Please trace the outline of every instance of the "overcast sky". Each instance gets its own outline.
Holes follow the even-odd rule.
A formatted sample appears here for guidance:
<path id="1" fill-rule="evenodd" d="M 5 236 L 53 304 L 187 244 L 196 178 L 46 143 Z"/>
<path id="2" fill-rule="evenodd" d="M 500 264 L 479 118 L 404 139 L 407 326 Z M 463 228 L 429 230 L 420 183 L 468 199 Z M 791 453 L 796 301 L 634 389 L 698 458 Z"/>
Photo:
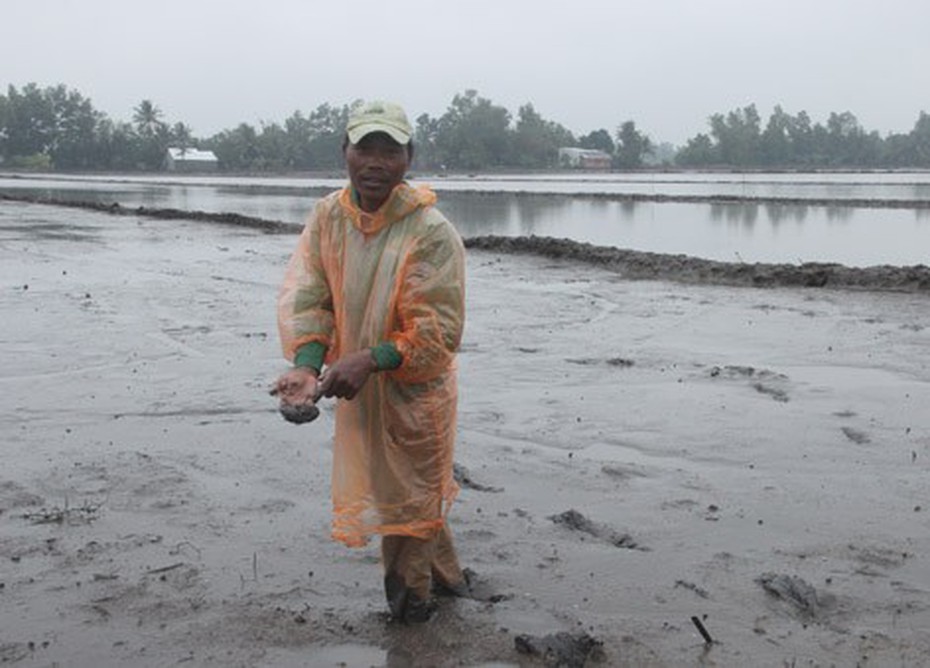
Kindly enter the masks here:
<path id="1" fill-rule="evenodd" d="M 404 104 L 412 119 L 424 112 L 440 117 L 455 94 L 471 88 L 515 114 L 520 105 L 531 101 L 539 113 L 580 135 L 602 127 L 611 131 L 630 118 L 655 141 L 681 142 L 708 129 L 707 117 L 755 102 L 764 121 L 777 103 L 793 115 L 805 109 L 815 121 L 824 122 L 831 111 L 852 111 L 867 130 L 908 132 L 922 110 L 930 112 L 930 0 L 409 0 L 3 0 L 0 10 L 0 86 L 63 83 L 90 98 L 96 108 L 116 120 L 129 120 L 141 99 L 153 100 L 169 123 L 186 122 L 201 138 L 241 123 L 281 122 L 297 110 L 308 112 L 324 102 L 340 105 L 359 98 L 388 98 Z"/>

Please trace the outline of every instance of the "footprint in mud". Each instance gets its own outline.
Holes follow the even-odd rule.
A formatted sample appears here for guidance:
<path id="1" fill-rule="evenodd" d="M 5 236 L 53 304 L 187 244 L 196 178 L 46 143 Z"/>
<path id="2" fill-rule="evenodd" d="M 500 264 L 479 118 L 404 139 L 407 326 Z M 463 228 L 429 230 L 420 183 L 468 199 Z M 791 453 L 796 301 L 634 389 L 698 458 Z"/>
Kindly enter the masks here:
<path id="1" fill-rule="evenodd" d="M 813 621 L 822 617 L 824 611 L 833 604 L 833 596 L 820 594 L 815 588 L 802 578 L 788 575 L 771 573 L 765 573 L 755 580 L 766 592 L 775 598 L 786 603 L 790 613 L 805 621 Z"/>
<path id="2" fill-rule="evenodd" d="M 604 359 L 596 358 L 566 358 L 565 361 L 571 364 L 586 366 L 598 365 L 603 363 L 609 366 L 620 368 L 628 368 L 634 366 L 635 362 L 627 358 L 619 357 L 613 357 Z"/>
<path id="3" fill-rule="evenodd" d="M 777 388 L 772 387 L 763 383 L 753 383 L 752 386 L 757 392 L 771 396 L 775 400 L 781 402 L 789 402 L 789 397 L 785 391 Z"/>
<path id="4" fill-rule="evenodd" d="M 841 430 L 848 440 L 859 445 L 867 444 L 871 442 L 871 439 L 868 434 L 850 427 L 842 427 Z"/>
<path id="5" fill-rule="evenodd" d="M 560 514 L 549 516 L 550 520 L 559 525 L 565 526 L 572 530 L 592 536 L 615 547 L 627 549 L 642 550 L 648 550 L 641 546 L 627 533 L 619 533 L 608 527 L 594 522 L 576 510 L 570 509 Z"/>
<path id="6" fill-rule="evenodd" d="M 270 499 L 253 503 L 248 505 L 240 506 L 239 511 L 254 513 L 264 516 L 286 512 L 295 507 L 296 503 L 289 499 Z"/>
<path id="7" fill-rule="evenodd" d="M 194 483 L 182 469 L 143 452 L 135 451 L 123 451 L 108 459 L 96 463 L 84 464 L 74 470 L 84 473 L 86 484 L 92 482 L 97 486 L 94 491 L 106 494 L 108 508 L 123 510 L 135 510 L 142 509 L 161 510 L 190 505 L 195 497 Z M 69 484 L 76 485 L 74 477 L 69 477 Z"/>
<path id="8" fill-rule="evenodd" d="M 610 477 L 620 480 L 628 480 L 636 478 L 647 477 L 647 474 L 641 470 L 632 466 L 627 466 L 610 464 L 606 464 L 601 467 L 601 472 Z"/>
<path id="9" fill-rule="evenodd" d="M 703 599 L 710 599 L 710 595 L 706 590 L 694 583 L 681 579 L 675 581 L 675 588 L 682 588 L 693 592 L 699 597 Z"/>
<path id="10" fill-rule="evenodd" d="M 907 539 L 885 543 L 870 543 L 865 539 L 855 538 L 856 542 L 840 545 L 830 544 L 786 553 L 809 561 L 816 557 L 826 560 L 836 560 L 850 562 L 848 566 L 841 568 L 840 571 L 869 576 L 889 576 L 888 571 L 902 567 L 907 561 L 915 556 Z"/>
<path id="11" fill-rule="evenodd" d="M 763 369 L 756 369 L 750 366 L 728 365 L 722 367 L 714 365 L 709 372 L 710 378 L 720 378 L 730 380 L 751 380 L 750 386 L 758 392 L 770 396 L 773 400 L 781 402 L 789 402 L 789 396 L 784 386 L 788 384 L 789 378 L 782 374 Z"/>
<path id="12" fill-rule="evenodd" d="M 175 621 L 195 613 L 206 597 L 208 586 L 199 568 L 190 564 L 180 562 L 161 567 L 157 567 L 144 572 L 141 578 L 133 582 L 120 578 L 105 578 L 98 581 L 98 595 L 85 606 L 101 620 L 124 617 L 130 614 L 142 623 Z"/>
<path id="13" fill-rule="evenodd" d="M 4 481 L 0 483 L 0 515 L 7 511 L 19 508 L 33 506 L 39 506 L 44 503 L 44 499 L 40 496 L 30 492 L 20 484 L 14 481 Z"/>
<path id="14" fill-rule="evenodd" d="M 175 327 L 163 327 L 162 332 L 167 335 L 174 338 L 184 338 L 189 336 L 207 334 L 212 333 L 212 328 L 208 325 L 182 325 Z"/>
<path id="15" fill-rule="evenodd" d="M 861 546 L 850 544 L 848 548 L 848 556 L 862 566 L 857 572 L 861 574 L 872 575 L 876 574 L 875 569 L 889 570 L 900 567 L 913 555 L 905 550 L 881 546 Z"/>

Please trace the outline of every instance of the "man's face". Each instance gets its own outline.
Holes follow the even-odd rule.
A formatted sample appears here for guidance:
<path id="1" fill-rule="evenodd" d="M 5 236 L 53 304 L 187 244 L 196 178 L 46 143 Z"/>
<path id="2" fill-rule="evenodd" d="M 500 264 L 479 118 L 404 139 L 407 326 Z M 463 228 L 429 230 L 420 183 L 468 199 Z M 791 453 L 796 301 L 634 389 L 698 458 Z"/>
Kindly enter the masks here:
<path id="1" fill-rule="evenodd" d="M 372 212 L 378 209 L 386 200 L 395 186 L 403 180 L 410 163 L 410 158 L 407 146 L 399 144 L 385 133 L 375 132 L 367 135 L 360 140 L 358 144 L 348 144 L 345 149 L 345 157 L 350 180 L 359 196 L 361 207 L 364 211 Z"/>

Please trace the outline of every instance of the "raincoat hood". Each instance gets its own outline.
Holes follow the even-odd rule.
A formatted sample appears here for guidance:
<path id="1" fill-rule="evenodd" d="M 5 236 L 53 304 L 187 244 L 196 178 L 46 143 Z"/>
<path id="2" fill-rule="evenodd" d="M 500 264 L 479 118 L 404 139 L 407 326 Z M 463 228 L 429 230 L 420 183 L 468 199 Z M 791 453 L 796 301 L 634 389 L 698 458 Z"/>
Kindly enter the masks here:
<path id="1" fill-rule="evenodd" d="M 377 233 L 394 222 L 405 218 L 419 207 L 428 208 L 435 204 L 437 197 L 430 187 L 425 185 L 415 187 L 410 185 L 406 182 L 402 182 L 394 188 L 388 198 L 376 212 L 370 213 L 363 211 L 359 206 L 351 185 L 347 185 L 339 194 L 339 204 L 349 216 L 353 224 L 358 230 L 367 235 Z"/>

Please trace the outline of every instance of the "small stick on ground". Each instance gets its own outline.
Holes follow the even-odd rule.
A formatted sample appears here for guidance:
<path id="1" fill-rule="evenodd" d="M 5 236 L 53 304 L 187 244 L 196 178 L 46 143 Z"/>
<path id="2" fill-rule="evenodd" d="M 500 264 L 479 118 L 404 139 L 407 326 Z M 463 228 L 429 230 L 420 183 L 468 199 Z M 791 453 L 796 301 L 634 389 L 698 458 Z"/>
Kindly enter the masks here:
<path id="1" fill-rule="evenodd" d="M 710 645 L 714 643 L 712 638 L 707 630 L 704 626 L 700 619 L 696 616 L 692 616 L 691 620 L 696 627 L 703 638 L 706 645 Z"/>
<path id="2" fill-rule="evenodd" d="M 184 566 L 185 565 L 182 561 L 177 563 L 166 566 L 148 570 L 145 574 L 157 574 L 167 572 Z"/>

